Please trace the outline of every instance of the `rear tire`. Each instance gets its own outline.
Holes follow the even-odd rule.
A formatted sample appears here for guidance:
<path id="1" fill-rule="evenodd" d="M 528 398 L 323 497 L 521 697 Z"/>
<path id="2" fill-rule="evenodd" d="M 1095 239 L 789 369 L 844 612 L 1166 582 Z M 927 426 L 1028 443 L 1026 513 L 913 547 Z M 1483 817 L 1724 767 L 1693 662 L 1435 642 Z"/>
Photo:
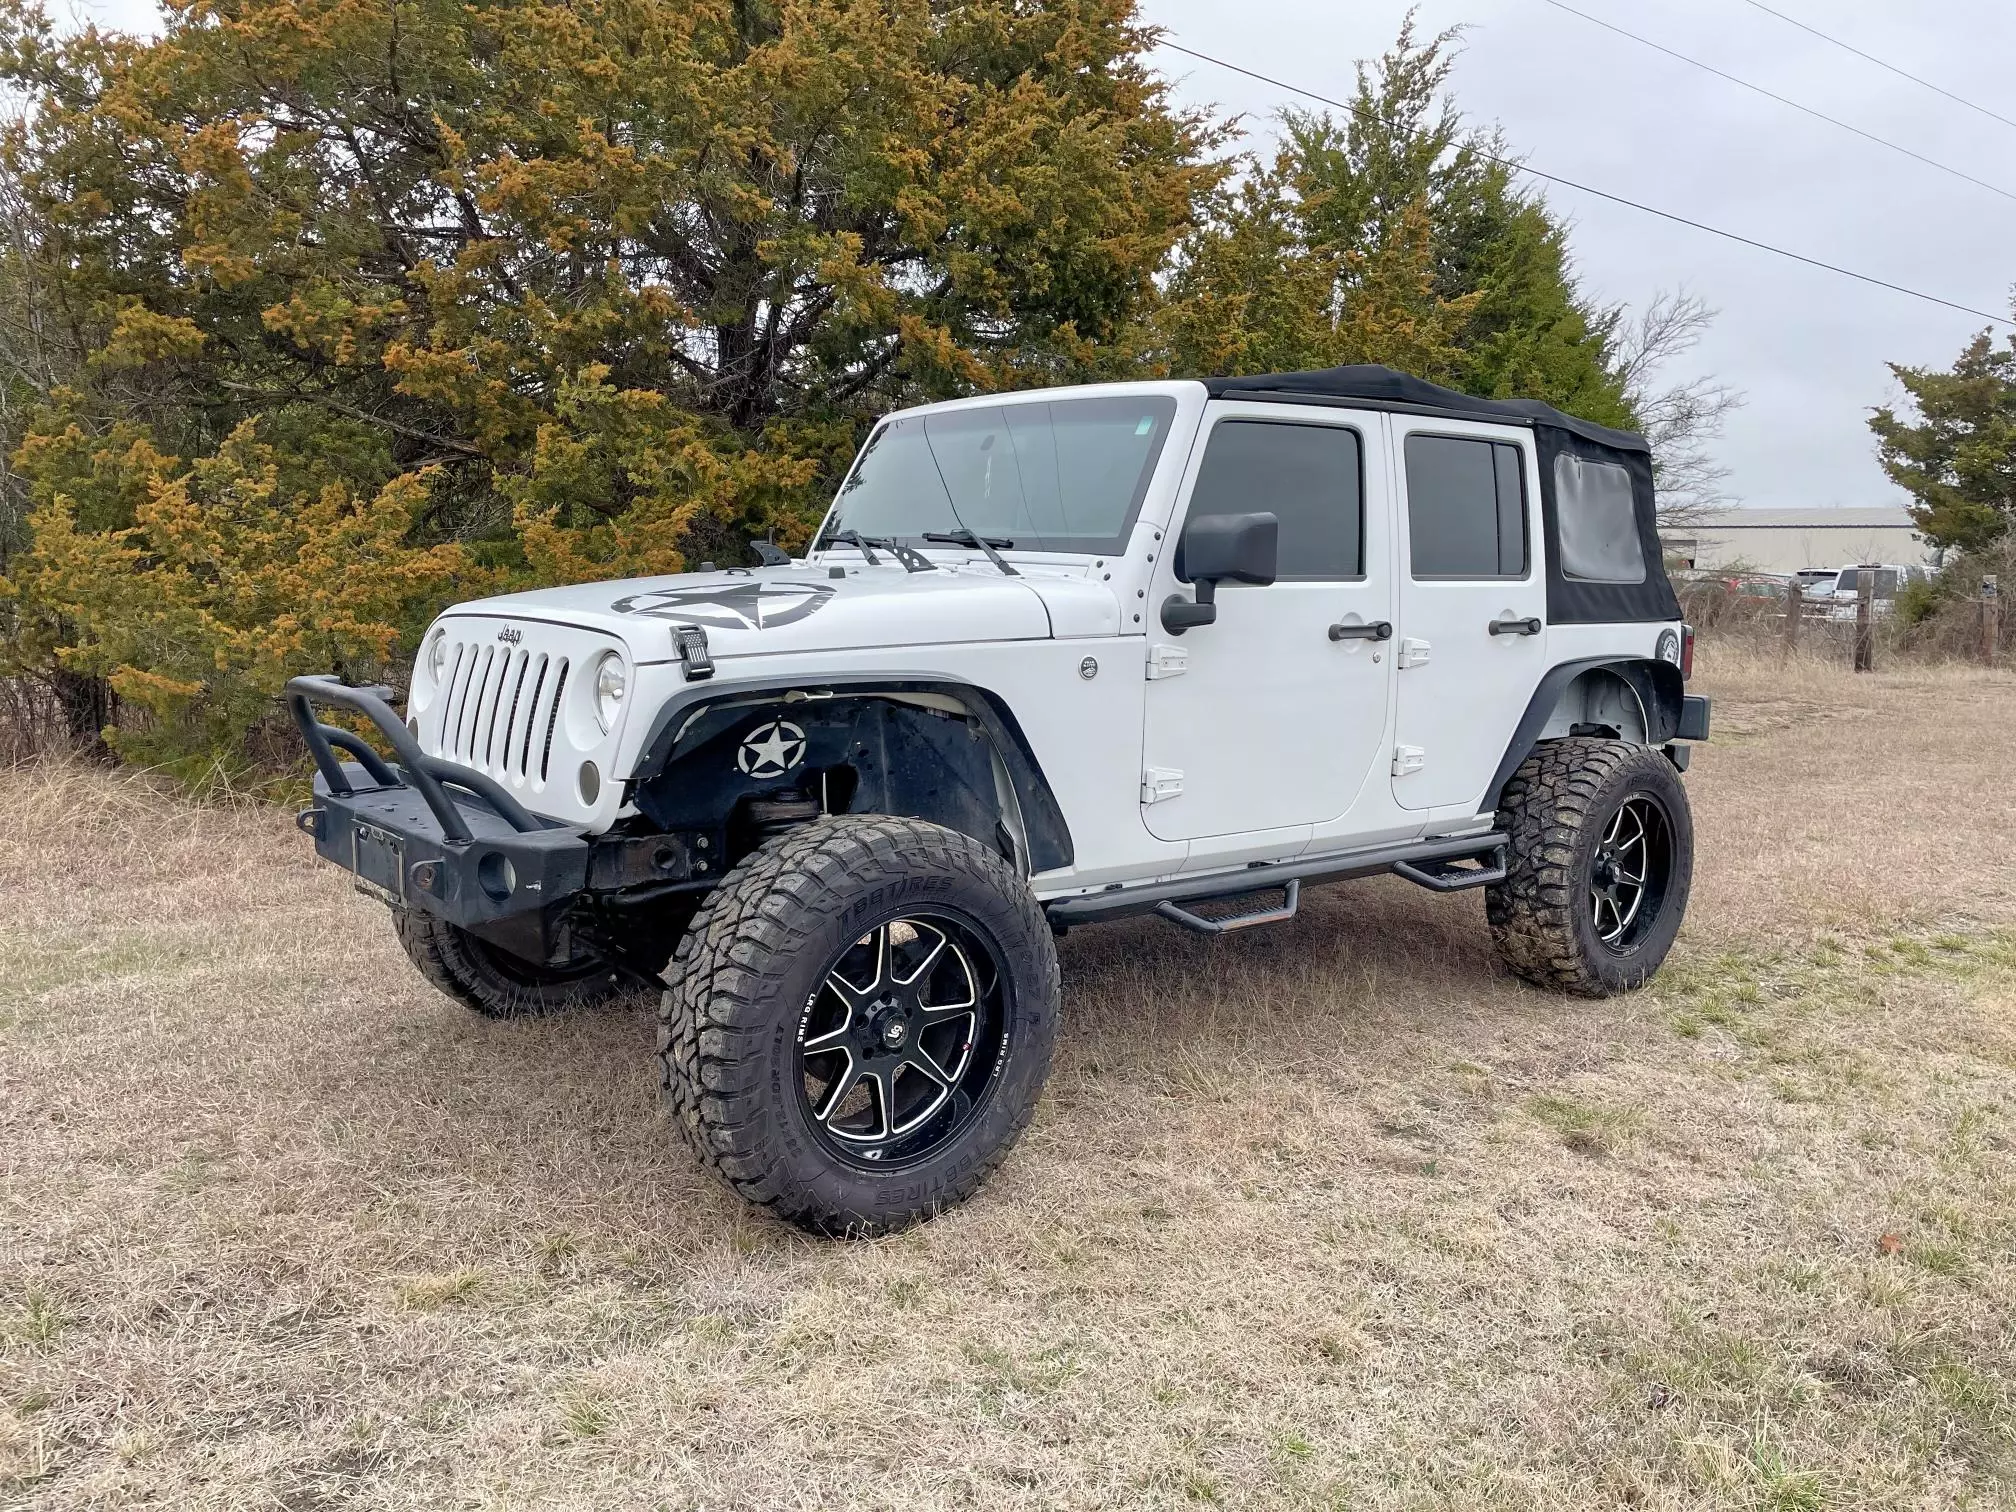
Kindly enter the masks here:
<path id="1" fill-rule="evenodd" d="M 1671 762 L 1655 749 L 1617 741 L 1574 738 L 1541 742 L 1504 787 L 1497 825 L 1510 839 L 1507 879 L 1486 889 L 1487 916 L 1498 956 L 1513 973 L 1534 984 L 1582 996 L 1601 997 L 1638 988 L 1660 967 L 1681 925 L 1692 881 L 1693 833 L 1686 793 Z"/>
<path id="2" fill-rule="evenodd" d="M 431 984 L 485 1017 L 501 1019 L 535 1016 L 602 1003 L 622 994 L 626 984 L 620 976 L 599 962 L 568 969 L 549 968 L 525 961 L 463 929 L 418 910 L 394 911 L 395 930 L 410 959 Z"/>
<path id="3" fill-rule="evenodd" d="M 703 1162 L 741 1196 L 798 1225 L 828 1234 L 875 1234 L 900 1228 L 969 1198 L 1003 1160 L 1030 1120 L 1051 1059 L 1061 995 L 1057 955 L 1047 922 L 1024 881 L 990 849 L 968 836 L 918 820 L 878 816 L 823 817 L 773 839 L 741 861 L 709 897 L 677 950 L 661 1009 L 660 1054 L 663 1089 L 674 1120 Z"/>

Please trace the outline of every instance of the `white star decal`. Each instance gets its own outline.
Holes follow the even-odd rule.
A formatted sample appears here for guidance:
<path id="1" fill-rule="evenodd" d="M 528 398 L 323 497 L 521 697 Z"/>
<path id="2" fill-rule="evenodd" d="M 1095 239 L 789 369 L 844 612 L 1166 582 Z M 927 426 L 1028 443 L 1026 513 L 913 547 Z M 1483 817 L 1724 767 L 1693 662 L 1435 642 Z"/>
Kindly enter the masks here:
<path id="1" fill-rule="evenodd" d="M 807 742 L 802 728 L 782 720 L 775 720 L 749 733 L 738 752 L 737 764 L 742 772 L 757 779 L 779 775 L 798 765 L 804 759 Z"/>

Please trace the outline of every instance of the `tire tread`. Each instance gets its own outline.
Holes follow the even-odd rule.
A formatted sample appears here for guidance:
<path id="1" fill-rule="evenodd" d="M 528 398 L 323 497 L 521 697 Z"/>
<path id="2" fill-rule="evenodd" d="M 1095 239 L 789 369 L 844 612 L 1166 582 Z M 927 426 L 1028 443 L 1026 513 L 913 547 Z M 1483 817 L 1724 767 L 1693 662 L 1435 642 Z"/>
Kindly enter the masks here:
<path id="1" fill-rule="evenodd" d="M 606 1001 L 623 993 L 624 982 L 612 973 L 593 973 L 583 976 L 557 976 L 551 983 L 523 983 L 508 980 L 481 957 L 479 944 L 466 931 L 415 908 L 393 911 L 394 930 L 413 965 L 433 987 L 484 1017 L 500 1020 L 530 1017 Z"/>
<path id="2" fill-rule="evenodd" d="M 829 1213 L 783 1173 L 783 1154 L 767 1136 L 766 1089 L 758 1083 L 753 1057 L 769 1028 L 764 999 L 811 935 L 803 921 L 878 883 L 926 868 L 965 872 L 975 881 L 1010 896 L 1026 912 L 1033 939 L 1040 940 L 1048 981 L 1031 985 L 1057 999 L 1061 986 L 1051 934 L 1025 884 L 993 853 L 968 836 L 924 821 L 867 814 L 822 818 L 769 841 L 739 862 L 705 900 L 675 952 L 661 1002 L 658 1040 L 662 1092 L 675 1125 L 701 1162 L 744 1199 L 798 1225 L 829 1232 L 887 1232 L 969 1198 L 1002 1162 L 1033 1116 L 1034 1098 L 1016 1110 L 1007 1135 L 926 1206 L 885 1213 Z M 1037 1080 L 1047 1068 L 1049 1045 L 1043 1044 Z"/>
<path id="3" fill-rule="evenodd" d="M 1498 809 L 1498 827 L 1511 839 L 1507 880 L 1486 889 L 1486 915 L 1498 957 L 1516 976 L 1541 987 L 1578 996 L 1603 997 L 1638 987 L 1656 970 L 1664 954 L 1608 976 L 1599 970 L 1579 939 L 1574 871 L 1589 827 L 1607 792 L 1628 779 L 1635 763 L 1666 761 L 1658 751 L 1626 742 L 1585 737 L 1541 741 L 1505 785 Z"/>

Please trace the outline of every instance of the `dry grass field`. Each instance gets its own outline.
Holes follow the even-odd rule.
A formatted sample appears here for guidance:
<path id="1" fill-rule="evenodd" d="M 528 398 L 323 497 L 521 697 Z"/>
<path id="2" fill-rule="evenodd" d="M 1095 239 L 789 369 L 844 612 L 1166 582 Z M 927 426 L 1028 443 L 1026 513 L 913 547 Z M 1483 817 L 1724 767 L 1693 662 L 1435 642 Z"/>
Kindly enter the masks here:
<path id="1" fill-rule="evenodd" d="M 1434 897 L 1393 880 L 1317 892 L 1293 925 L 1210 944 L 1143 921 L 1066 940 L 1067 1031 L 1032 1133 L 974 1205 L 886 1242 L 818 1243 L 747 1213 L 679 1150 L 655 1104 L 648 1004 L 550 1022 L 488 1024 L 429 990 L 402 957 L 379 909 L 315 863 L 283 813 L 176 805 L 137 780 L 48 766 L 0 772 L 0 1507 L 1328 1508 L 1983 1508 L 2016 1506 L 2016 680 L 1965 671 L 1868 676 L 1725 657 L 1704 666 L 1719 729 L 1689 778 L 1702 839 L 1693 916 L 1667 972 L 1645 993 L 1603 1004 L 1546 997 L 1494 973 L 1476 896 Z"/>

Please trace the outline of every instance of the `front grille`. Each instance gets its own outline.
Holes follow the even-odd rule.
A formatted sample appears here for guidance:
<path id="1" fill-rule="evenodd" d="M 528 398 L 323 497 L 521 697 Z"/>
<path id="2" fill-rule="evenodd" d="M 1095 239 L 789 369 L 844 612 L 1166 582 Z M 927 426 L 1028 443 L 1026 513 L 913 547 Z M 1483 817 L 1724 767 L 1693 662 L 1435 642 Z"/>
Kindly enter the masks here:
<path id="1" fill-rule="evenodd" d="M 433 732 L 432 753 L 501 778 L 544 783 L 550 775 L 552 750 L 570 665 L 569 657 L 493 643 L 455 641 L 450 652 L 444 686 L 446 690 L 439 726 Z"/>
<path id="2" fill-rule="evenodd" d="M 416 714 L 419 743 L 428 754 L 491 777 L 537 814 L 567 823 L 594 823 L 620 806 L 620 786 L 603 782 L 618 734 L 601 729 L 592 702 L 594 670 L 603 656 L 623 648 L 612 636 L 589 628 L 514 616 L 452 613 L 438 623 L 444 665 L 439 685 L 428 692 Z M 592 787 L 584 789 L 583 766 L 591 761 L 597 764 Z"/>

